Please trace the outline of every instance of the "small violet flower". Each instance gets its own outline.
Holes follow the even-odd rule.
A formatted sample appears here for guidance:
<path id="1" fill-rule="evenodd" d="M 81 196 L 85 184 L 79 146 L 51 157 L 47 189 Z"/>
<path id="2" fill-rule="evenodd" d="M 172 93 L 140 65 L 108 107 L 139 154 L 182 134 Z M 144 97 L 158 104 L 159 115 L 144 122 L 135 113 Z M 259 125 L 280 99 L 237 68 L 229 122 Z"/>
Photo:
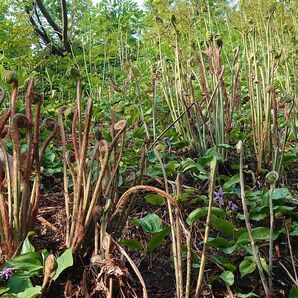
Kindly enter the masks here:
<path id="1" fill-rule="evenodd" d="M 165 143 L 168 147 L 169 151 L 173 150 L 172 149 L 172 144 L 169 138 L 167 137 L 166 137 L 163 139 Z"/>
<path id="2" fill-rule="evenodd" d="M 5 277 L 5 279 L 7 279 L 13 275 L 13 271 L 12 268 L 6 267 L 1 271 L 0 272 L 0 277 Z"/>
<path id="3" fill-rule="evenodd" d="M 224 194 L 221 187 L 216 191 L 214 193 L 215 197 L 214 198 L 215 202 L 221 206 L 225 205 L 224 204 L 223 195 Z"/>
<path id="4" fill-rule="evenodd" d="M 229 201 L 227 206 L 226 210 L 237 211 L 238 210 L 238 206 L 231 201 Z"/>

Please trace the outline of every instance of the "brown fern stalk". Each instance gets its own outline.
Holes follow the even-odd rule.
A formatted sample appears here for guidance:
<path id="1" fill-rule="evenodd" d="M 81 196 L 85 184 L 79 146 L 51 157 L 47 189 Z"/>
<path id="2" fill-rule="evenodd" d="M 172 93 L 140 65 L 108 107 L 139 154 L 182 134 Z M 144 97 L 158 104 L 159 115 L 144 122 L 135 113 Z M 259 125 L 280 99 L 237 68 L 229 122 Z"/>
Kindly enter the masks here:
<path id="1" fill-rule="evenodd" d="M 14 199 L 13 208 L 13 212 L 16 236 L 16 241 L 20 241 L 21 233 L 20 203 L 21 203 L 20 191 L 21 187 L 21 179 L 20 161 L 21 157 L 20 150 L 21 143 L 20 142 L 20 137 L 19 128 L 27 128 L 31 126 L 31 121 L 24 115 L 19 113 L 15 114 L 12 120 L 12 132 L 13 154 L 13 173 L 12 177 L 13 189 L 13 201 Z"/>
<path id="2" fill-rule="evenodd" d="M 87 149 L 89 137 L 90 126 L 91 120 L 92 102 L 90 99 L 87 104 L 87 108 L 85 113 L 86 117 L 84 132 L 84 134 L 80 149 L 80 153 L 78 167 L 78 173 L 76 181 L 76 192 L 74 195 L 74 201 L 72 217 L 72 223 L 70 233 L 70 239 L 75 238 L 74 236 L 75 234 L 75 230 L 78 230 L 77 224 L 82 225 L 82 218 L 81 218 L 79 222 L 78 217 L 79 213 L 81 213 L 80 210 L 81 201 L 83 193 L 82 194 L 83 188 L 83 183 L 85 164 Z M 81 216 L 82 217 L 82 213 Z"/>

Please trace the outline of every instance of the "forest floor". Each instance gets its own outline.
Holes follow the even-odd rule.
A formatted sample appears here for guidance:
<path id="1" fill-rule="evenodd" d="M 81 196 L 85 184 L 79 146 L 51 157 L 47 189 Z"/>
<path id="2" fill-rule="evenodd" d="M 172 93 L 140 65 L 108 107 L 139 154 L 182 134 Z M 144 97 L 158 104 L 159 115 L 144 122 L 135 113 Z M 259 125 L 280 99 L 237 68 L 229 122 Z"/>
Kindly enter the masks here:
<path id="1" fill-rule="evenodd" d="M 41 198 L 41 205 L 35 230 L 35 235 L 32 240 L 37 249 L 41 250 L 45 248 L 50 252 L 58 255 L 65 250 L 65 234 L 64 200 L 62 188 L 51 189 L 52 179 L 48 179 L 46 187 L 52 191 Z M 149 297 L 175 297 L 175 277 L 171 254 L 171 243 L 169 238 L 151 254 L 147 254 L 137 251 L 129 251 L 130 256 L 141 273 L 146 285 Z M 256 293 L 261 297 L 265 297 L 257 270 L 252 274 L 241 278 L 239 273 L 235 273 L 235 284 L 230 289 L 225 286 L 224 282 L 217 278 L 222 269 L 212 259 L 208 257 L 205 270 L 204 283 L 201 297 L 238 297 L 235 293 Z M 46 297 L 64 297 L 64 292 L 67 280 L 71 280 L 71 293 L 72 297 L 96 297 L 91 295 L 98 286 L 90 265 L 92 250 L 83 256 L 76 256 L 75 266 L 63 273 L 60 283 L 54 283 L 50 288 Z M 279 264 L 281 263 L 287 268 L 292 268 L 292 264 L 287 240 L 285 235 L 281 235 L 274 243 L 275 248 L 273 276 L 274 297 L 288 297 L 292 284 L 288 276 Z M 142 216 L 150 212 L 157 212 L 167 222 L 166 207 L 161 207 L 156 210 L 145 204 L 138 202 L 129 219 Z M 128 220 L 120 238 L 146 240 L 146 234 Z M 128 263 L 123 263 L 130 275 L 129 282 L 132 293 L 136 293 L 137 297 L 142 297 L 141 287 Z M 290 174 L 287 182 L 294 185 L 298 181 L 297 168 L 295 165 L 289 169 Z M 292 246 L 295 262 L 297 265 L 298 245 L 297 237 L 292 237 Z M 194 293 L 198 271 L 193 270 L 191 281 L 192 297 Z M 260 247 L 261 255 L 268 260 L 268 243 Z M 234 258 L 235 263 L 239 263 L 245 254 L 240 252 Z M 193 241 L 199 243 L 204 237 L 199 231 Z M 208 256 L 216 252 L 216 248 L 209 248 Z M 200 221 L 197 226 L 204 227 L 204 221 Z M 84 276 L 86 272 L 90 278 L 86 280 Z"/>

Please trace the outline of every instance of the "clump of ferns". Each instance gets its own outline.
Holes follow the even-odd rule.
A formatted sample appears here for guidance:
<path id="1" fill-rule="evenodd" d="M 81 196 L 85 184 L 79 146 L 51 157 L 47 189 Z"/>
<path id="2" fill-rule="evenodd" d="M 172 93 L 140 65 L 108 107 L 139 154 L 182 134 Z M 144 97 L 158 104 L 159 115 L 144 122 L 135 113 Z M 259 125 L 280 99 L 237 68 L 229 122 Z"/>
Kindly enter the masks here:
<path id="1" fill-rule="evenodd" d="M 34 79 L 30 78 L 27 83 L 27 87 L 25 97 L 25 114 L 17 113 L 18 78 L 14 72 L 8 71 L 4 71 L 4 81 L 12 85 L 12 89 L 9 109 L 3 112 L 0 122 L 0 230 L 0 242 L 5 251 L 7 258 L 15 254 L 20 246 L 20 244 L 32 227 L 38 211 L 40 195 L 41 175 L 40 170 L 42 157 L 46 148 L 55 135 L 58 129 L 58 125 L 53 119 L 47 118 L 41 123 L 41 108 L 43 97 L 33 91 L 34 85 Z M 50 131 L 50 133 L 42 143 L 39 136 L 41 127 Z M 7 145 L 11 142 L 12 152 L 10 152 Z M 26 149 L 25 153 L 21 153 L 21 147 Z"/>
<path id="2" fill-rule="evenodd" d="M 92 99 L 88 100 L 84 114 L 81 110 L 81 99 L 80 76 L 77 74 L 77 103 L 72 114 L 71 133 L 67 131 L 65 124 L 69 109 L 62 106 L 58 111 L 63 156 L 64 176 L 64 186 L 66 218 L 66 245 L 72 248 L 76 253 L 85 252 L 91 247 L 93 251 L 92 266 L 100 271 L 97 282 L 105 285 L 109 292 L 107 296 L 112 297 L 113 282 L 118 280 L 121 289 L 121 278 L 127 275 L 120 273 L 121 277 L 107 273 L 105 269 L 112 272 L 118 272 L 119 254 L 126 259 L 137 276 L 143 288 L 143 296 L 147 297 L 146 287 L 139 271 L 131 259 L 117 241 L 123 226 L 132 207 L 136 194 L 141 191 L 155 192 L 165 197 L 170 205 L 178 206 L 176 202 L 168 193 L 154 187 L 145 185 L 137 185 L 144 169 L 145 153 L 141 158 L 139 175 L 134 182 L 134 186 L 120 196 L 119 181 L 120 166 L 125 143 L 125 136 L 127 125 L 127 120 L 115 121 L 112 114 L 112 124 L 110 128 L 111 141 L 109 142 L 102 137 L 102 126 L 95 125 L 92 132 L 91 124 L 92 114 Z M 72 139 L 72 149 L 69 150 L 68 139 Z M 94 240 L 94 246 L 90 242 Z M 72 291 L 67 287 L 67 291 Z"/>
<path id="3" fill-rule="evenodd" d="M 109 214 L 112 212 L 117 202 L 119 193 L 118 191 L 119 173 L 120 165 L 124 143 L 127 122 L 123 120 L 113 123 L 110 129 L 111 137 L 111 143 L 102 138 L 101 126 L 95 125 L 94 130 L 93 137 L 91 136 L 92 100 L 88 100 L 85 112 L 81 114 L 81 100 L 80 77 L 76 75 L 77 83 L 77 103 L 76 107 L 73 111 L 70 137 L 74 147 L 68 151 L 69 146 L 67 141 L 69 138 L 64 124 L 66 115 L 67 107 L 62 107 L 58 110 L 58 114 L 61 137 L 63 155 L 64 177 L 64 188 L 66 212 L 66 245 L 76 250 L 81 248 L 85 241 L 90 235 L 90 234 L 98 221 L 101 227 L 101 234 L 104 238 L 107 227 Z M 70 192 L 70 185 L 72 185 L 72 192 Z"/>

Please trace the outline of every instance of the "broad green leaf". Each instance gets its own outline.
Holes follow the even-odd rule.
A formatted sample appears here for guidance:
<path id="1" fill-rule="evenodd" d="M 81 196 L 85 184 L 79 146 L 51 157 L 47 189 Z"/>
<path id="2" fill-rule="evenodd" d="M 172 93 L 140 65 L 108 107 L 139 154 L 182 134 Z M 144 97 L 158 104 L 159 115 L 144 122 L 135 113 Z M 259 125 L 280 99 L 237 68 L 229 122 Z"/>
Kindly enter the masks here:
<path id="1" fill-rule="evenodd" d="M 160 205 L 164 203 L 165 201 L 164 197 L 160 195 L 154 194 L 149 194 L 145 196 L 145 198 L 146 202 L 151 204 L 154 205 Z"/>
<path id="2" fill-rule="evenodd" d="M 253 229 L 252 230 L 252 235 L 255 241 L 269 241 L 270 236 L 270 232 L 269 228 L 265 227 L 258 227 Z M 237 241 L 238 244 L 246 244 L 250 242 L 249 238 L 248 233 L 249 232 L 245 231 L 239 237 Z M 282 231 L 277 231 L 273 233 L 273 240 L 277 239 L 279 235 Z"/>
<path id="3" fill-rule="evenodd" d="M 226 254 L 232 254 L 235 250 L 237 248 L 237 244 L 234 244 L 228 247 L 222 248 L 222 251 Z M 234 270 L 228 269 L 232 271 Z"/>
<path id="4" fill-rule="evenodd" d="M 214 156 L 212 155 L 208 156 L 199 157 L 197 160 L 197 161 L 200 165 L 204 167 L 213 160 Z"/>
<path id="5" fill-rule="evenodd" d="M 278 212 L 284 214 L 295 214 L 295 207 L 285 206 L 276 206 L 272 209 L 274 209 L 274 212 Z"/>
<path id="6" fill-rule="evenodd" d="M 209 237 L 208 242 L 208 246 L 218 248 L 224 248 L 228 246 L 229 244 L 229 242 L 225 239 L 221 237 L 217 237 L 215 238 Z"/>
<path id="7" fill-rule="evenodd" d="M 250 216 L 249 214 L 250 219 L 257 221 L 258 221 L 262 220 L 268 216 L 268 214 L 266 213 L 257 213 L 255 212 L 253 213 L 254 212 L 250 213 Z"/>
<path id="8" fill-rule="evenodd" d="M 293 198 L 288 189 L 289 188 L 277 188 L 273 190 L 272 199 L 275 200 L 282 199 L 286 198 L 289 199 Z"/>
<path id="9" fill-rule="evenodd" d="M 67 268 L 72 266 L 73 264 L 73 260 L 72 249 L 68 248 L 63 254 L 57 258 L 57 269 L 53 278 L 54 281 L 58 278 L 61 273 Z"/>
<path id="10" fill-rule="evenodd" d="M 157 233 L 163 230 L 163 226 L 162 221 L 158 215 L 154 214 L 148 214 L 148 215 L 141 219 L 137 219 L 137 221 L 142 228 L 144 232 L 153 233 Z"/>
<path id="11" fill-rule="evenodd" d="M 16 273 L 10 277 L 7 284 L 10 290 L 9 292 L 11 293 L 15 293 L 16 294 L 25 291 L 25 289 L 32 287 L 32 284 L 29 276 L 27 275 L 23 275 Z"/>
<path id="12" fill-rule="evenodd" d="M 232 286 L 234 283 L 234 274 L 230 271 L 224 271 L 219 277 L 224 281 L 227 286 Z"/>
<path id="13" fill-rule="evenodd" d="M 190 225 L 194 224 L 195 221 L 204 216 L 207 215 L 208 211 L 208 207 L 201 207 L 192 211 L 188 216 L 186 222 Z M 212 207 L 212 215 L 221 216 L 223 216 L 227 214 L 225 211 L 217 207 Z"/>
<path id="14" fill-rule="evenodd" d="M 289 294 L 289 298 L 297 298 L 298 296 L 298 288 L 294 286 L 293 286 Z"/>
<path id="15" fill-rule="evenodd" d="M 236 271 L 236 266 L 233 264 L 231 262 L 228 258 L 221 256 L 217 255 L 219 256 L 211 256 L 212 259 L 216 262 L 221 265 L 226 269 L 233 272 Z"/>
<path id="16" fill-rule="evenodd" d="M 120 241 L 120 245 L 121 244 L 128 247 L 128 248 L 138 250 L 143 250 L 143 246 L 140 242 L 136 240 L 127 239 L 123 239 Z"/>
<path id="17" fill-rule="evenodd" d="M 256 265 L 254 261 L 253 257 L 245 257 L 243 261 L 240 263 L 239 268 L 240 273 L 242 278 L 247 275 L 251 273 L 256 269 Z"/>
<path id="18" fill-rule="evenodd" d="M 164 243 L 164 241 L 165 237 L 169 235 L 171 231 L 171 229 L 172 228 L 168 227 L 163 230 L 153 235 L 152 239 L 148 242 L 147 247 L 148 252 L 150 253 L 154 251 L 157 247 Z"/>
<path id="19" fill-rule="evenodd" d="M 223 191 L 227 191 L 232 188 L 236 184 L 240 182 L 240 175 L 241 174 L 237 173 L 226 181 L 223 186 Z"/>
<path id="20" fill-rule="evenodd" d="M 32 298 L 39 297 L 39 296 L 41 293 L 41 286 L 34 286 L 36 287 L 31 287 L 26 289 L 24 292 L 18 293 L 17 298 Z"/>
<path id="21" fill-rule="evenodd" d="M 198 173 L 206 174 L 207 172 L 204 168 L 204 167 L 200 165 L 200 164 L 189 158 L 186 159 L 182 161 L 180 166 L 181 168 L 181 172 L 183 173 L 189 170 L 190 170 L 195 173 L 200 174 Z"/>
<path id="22" fill-rule="evenodd" d="M 24 254 L 31 252 L 35 252 L 35 248 L 31 243 L 29 239 L 30 236 L 34 235 L 34 233 L 35 232 L 32 231 L 28 232 L 27 236 L 24 241 L 21 249 L 21 253 L 20 253 L 21 255 Z"/>
<path id="23" fill-rule="evenodd" d="M 214 215 L 212 215 L 212 225 L 214 229 L 218 231 L 226 234 L 230 236 L 233 236 L 235 227 L 234 226 L 231 222 L 225 220 Z"/>
<path id="24" fill-rule="evenodd" d="M 14 268 L 12 269 L 17 270 L 25 272 L 25 273 L 30 275 L 34 273 L 36 274 L 41 273 L 43 268 L 41 255 L 35 252 L 30 252 L 28 253 L 17 256 L 11 260 L 7 262 L 4 266 Z"/>

